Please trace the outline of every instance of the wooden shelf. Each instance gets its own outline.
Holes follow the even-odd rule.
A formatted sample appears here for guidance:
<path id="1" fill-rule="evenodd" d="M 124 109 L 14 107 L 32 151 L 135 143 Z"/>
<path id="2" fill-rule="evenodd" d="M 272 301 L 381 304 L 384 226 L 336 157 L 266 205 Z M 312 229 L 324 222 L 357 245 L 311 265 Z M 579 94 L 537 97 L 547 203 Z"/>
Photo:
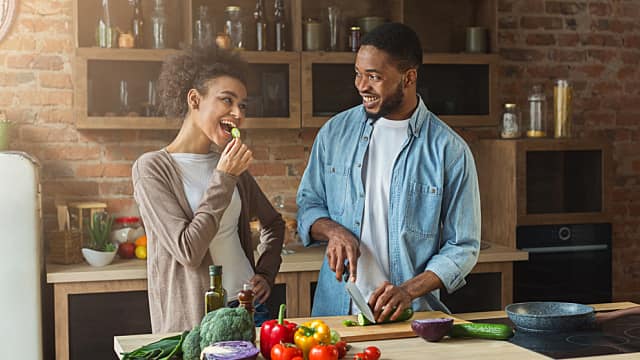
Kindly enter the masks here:
<path id="1" fill-rule="evenodd" d="M 80 120 L 77 124 L 77 129 L 90 130 L 115 130 L 119 129 L 126 130 L 176 130 L 180 128 L 182 121 L 177 119 L 169 119 L 162 117 L 133 117 L 117 116 L 101 117 L 89 116 L 84 120 Z"/>
<path id="2" fill-rule="evenodd" d="M 137 49 L 105 48 L 90 47 L 86 48 L 76 48 L 76 55 L 85 59 L 91 60 L 133 61 L 163 61 L 167 56 L 180 53 L 180 51 L 175 49 Z"/>

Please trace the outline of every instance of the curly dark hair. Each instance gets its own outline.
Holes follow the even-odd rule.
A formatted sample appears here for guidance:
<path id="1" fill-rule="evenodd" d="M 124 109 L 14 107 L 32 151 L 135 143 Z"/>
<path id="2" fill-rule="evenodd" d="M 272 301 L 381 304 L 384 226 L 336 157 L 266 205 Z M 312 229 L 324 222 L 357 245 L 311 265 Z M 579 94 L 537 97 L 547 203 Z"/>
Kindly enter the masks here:
<path id="1" fill-rule="evenodd" d="M 420 41 L 415 31 L 407 25 L 400 23 L 385 23 L 375 28 L 364 36 L 360 45 L 370 45 L 389 54 L 398 64 L 399 70 L 403 71 L 411 68 L 418 69 L 422 62 L 422 49 Z"/>
<path id="2" fill-rule="evenodd" d="M 238 53 L 215 46 L 210 47 L 192 47 L 184 49 L 180 54 L 169 56 L 163 63 L 158 82 L 158 89 L 161 109 L 165 116 L 183 118 L 187 115 L 189 108 L 187 101 L 187 95 L 190 89 L 195 89 L 205 97 L 208 91 L 207 81 L 223 76 L 229 76 L 238 80 L 246 86 L 247 63 L 242 59 Z"/>

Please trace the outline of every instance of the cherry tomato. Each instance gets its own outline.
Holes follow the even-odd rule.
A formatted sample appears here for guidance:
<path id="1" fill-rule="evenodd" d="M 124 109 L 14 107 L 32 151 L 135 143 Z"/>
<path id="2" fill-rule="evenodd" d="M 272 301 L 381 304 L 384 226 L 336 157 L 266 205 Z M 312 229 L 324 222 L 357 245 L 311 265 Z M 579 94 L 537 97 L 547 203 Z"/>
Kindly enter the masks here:
<path id="1" fill-rule="evenodd" d="M 348 351 L 348 346 L 346 342 L 346 341 L 341 340 L 341 341 L 336 342 L 335 346 L 338 351 L 338 358 L 341 359 L 345 357 Z"/>
<path id="2" fill-rule="evenodd" d="M 366 348 L 365 348 L 364 352 L 366 355 L 366 359 L 369 360 L 377 360 L 381 357 L 381 352 L 379 348 L 375 346 L 370 346 Z"/>
<path id="3" fill-rule="evenodd" d="M 354 356 L 353 360 L 367 360 L 367 355 L 363 352 L 359 353 L 356 353 Z"/>
<path id="4" fill-rule="evenodd" d="M 315 345 L 309 350 L 308 360 L 338 360 L 338 351 L 335 345 Z"/>

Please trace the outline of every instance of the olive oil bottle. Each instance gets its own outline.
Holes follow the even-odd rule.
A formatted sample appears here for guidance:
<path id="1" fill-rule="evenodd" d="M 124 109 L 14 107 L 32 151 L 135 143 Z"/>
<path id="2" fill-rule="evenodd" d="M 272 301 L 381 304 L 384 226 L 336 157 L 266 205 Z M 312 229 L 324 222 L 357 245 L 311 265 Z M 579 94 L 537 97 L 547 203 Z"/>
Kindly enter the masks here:
<path id="1" fill-rule="evenodd" d="M 227 294 L 226 290 L 222 287 L 222 266 L 218 265 L 210 265 L 209 268 L 210 282 L 210 286 L 209 290 L 205 292 L 204 298 L 205 308 L 205 314 L 210 312 L 219 308 L 225 307 L 227 303 Z"/>

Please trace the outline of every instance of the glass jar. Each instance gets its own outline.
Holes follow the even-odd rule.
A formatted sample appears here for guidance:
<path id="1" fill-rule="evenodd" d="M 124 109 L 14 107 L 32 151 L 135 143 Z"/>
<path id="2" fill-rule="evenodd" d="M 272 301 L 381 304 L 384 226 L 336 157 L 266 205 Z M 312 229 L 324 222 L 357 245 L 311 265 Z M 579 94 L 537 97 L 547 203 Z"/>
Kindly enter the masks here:
<path id="1" fill-rule="evenodd" d="M 351 51 L 356 53 L 359 49 L 360 45 L 360 35 L 361 37 L 360 27 L 356 26 L 352 26 L 351 28 L 350 26 L 349 46 Z"/>
<path id="2" fill-rule="evenodd" d="M 529 119 L 527 126 L 526 136 L 530 138 L 535 138 L 546 137 L 547 115 L 548 114 L 546 97 L 543 90 L 542 85 L 534 85 L 528 97 L 529 111 L 528 115 Z"/>
<path id="3" fill-rule="evenodd" d="M 112 24 L 110 20 L 109 0 L 102 0 L 102 11 L 100 16 L 98 22 L 96 29 L 96 42 L 98 47 L 103 48 L 114 48 L 116 44 L 116 31 Z"/>
<path id="4" fill-rule="evenodd" d="M 207 47 L 213 45 L 214 41 L 213 27 L 208 14 L 208 6 L 202 4 L 199 8 L 198 19 L 194 23 L 194 34 L 193 45 L 200 47 Z"/>
<path id="5" fill-rule="evenodd" d="M 238 49 L 243 49 L 244 46 L 243 41 L 243 25 L 241 21 L 240 22 L 241 11 L 240 7 L 236 6 L 227 6 L 225 9 L 226 18 L 225 21 L 225 33 L 230 37 L 231 41 L 231 47 Z"/>
<path id="6" fill-rule="evenodd" d="M 122 243 L 135 241 L 136 238 L 143 235 L 139 233 L 141 229 L 140 218 L 133 216 L 128 217 L 121 217 L 115 218 L 111 234 L 111 240 L 115 245 Z"/>
<path id="7" fill-rule="evenodd" d="M 572 109 L 571 105 L 572 99 L 572 89 L 568 81 L 563 79 L 558 79 L 554 87 L 554 138 L 566 138 L 571 136 L 571 113 Z"/>
<path id="8" fill-rule="evenodd" d="M 521 131 L 520 116 L 515 103 L 505 103 L 504 106 L 504 110 L 502 114 L 501 123 L 500 137 L 504 139 L 510 139 L 519 138 L 521 135 Z"/>

